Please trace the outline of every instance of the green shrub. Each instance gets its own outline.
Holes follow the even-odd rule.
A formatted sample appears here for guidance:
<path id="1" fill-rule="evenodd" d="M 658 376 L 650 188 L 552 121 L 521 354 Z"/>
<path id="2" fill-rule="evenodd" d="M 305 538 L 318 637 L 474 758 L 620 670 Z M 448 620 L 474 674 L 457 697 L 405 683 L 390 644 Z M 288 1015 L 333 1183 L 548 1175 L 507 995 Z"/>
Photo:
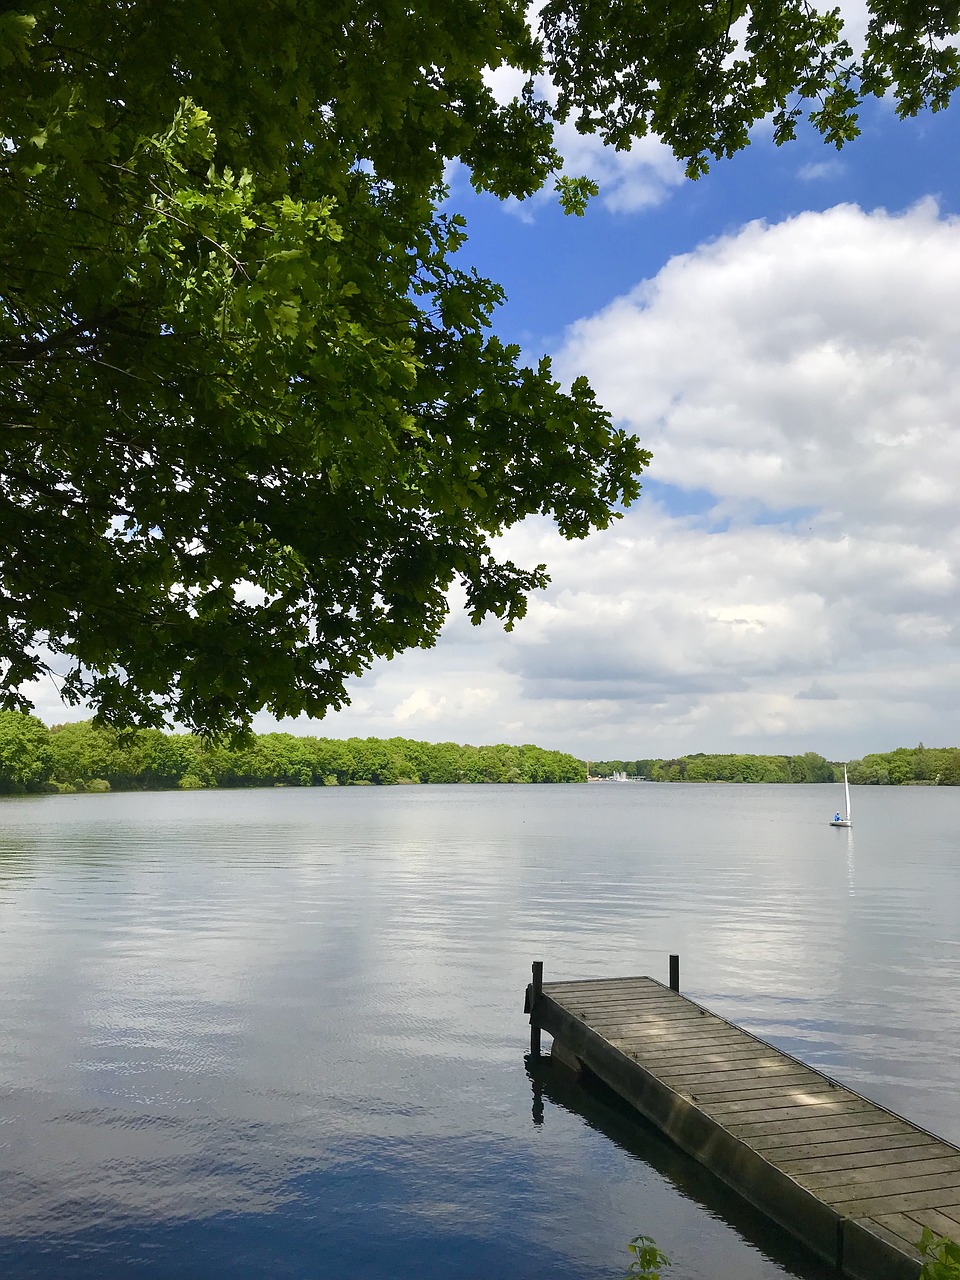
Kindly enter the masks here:
<path id="1" fill-rule="evenodd" d="M 671 1265 L 669 1258 L 658 1248 L 652 1238 L 641 1234 L 633 1238 L 627 1247 L 634 1256 L 624 1280 L 659 1280 L 662 1267 Z"/>
<path id="2" fill-rule="evenodd" d="M 938 1237 L 929 1227 L 925 1227 L 917 1246 L 924 1261 L 919 1280 L 960 1280 L 960 1245 L 945 1237 Z"/>

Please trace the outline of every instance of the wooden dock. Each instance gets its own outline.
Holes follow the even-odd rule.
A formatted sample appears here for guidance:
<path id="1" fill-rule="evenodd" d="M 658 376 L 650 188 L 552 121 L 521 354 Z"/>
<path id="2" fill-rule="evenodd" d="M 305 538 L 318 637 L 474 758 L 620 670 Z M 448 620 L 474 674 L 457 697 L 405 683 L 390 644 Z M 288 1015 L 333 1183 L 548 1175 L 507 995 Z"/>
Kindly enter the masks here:
<path id="1" fill-rule="evenodd" d="M 574 1069 L 592 1072 L 690 1155 L 841 1272 L 858 1280 L 916 1280 L 921 1268 L 916 1246 L 924 1226 L 960 1242 L 960 1150 L 811 1068 L 651 978 L 644 977 L 541 983 L 542 965 L 536 965 L 527 995 L 532 1051 L 539 1052 L 540 1029 L 554 1036 L 553 1055 Z"/>

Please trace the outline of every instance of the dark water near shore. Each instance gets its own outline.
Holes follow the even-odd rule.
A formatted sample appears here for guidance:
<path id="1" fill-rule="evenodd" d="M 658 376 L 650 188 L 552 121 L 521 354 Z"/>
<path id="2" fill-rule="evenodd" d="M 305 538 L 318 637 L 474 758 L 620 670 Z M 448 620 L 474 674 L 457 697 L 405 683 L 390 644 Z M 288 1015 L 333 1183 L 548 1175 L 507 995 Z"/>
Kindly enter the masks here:
<path id="1" fill-rule="evenodd" d="M 548 1072 L 533 1081 L 523 1061 L 529 1035 L 521 1007 L 531 959 L 544 959 L 547 979 L 645 973 L 666 979 L 668 952 L 680 952 L 682 989 L 710 1007 L 956 1143 L 960 1133 L 960 789 L 854 789 L 854 831 L 827 827 L 840 795 L 831 787 L 746 787 L 611 784 L 587 787 L 442 787 L 47 797 L 0 801 L 0 1272 L 5 1278 L 342 1277 L 610 1280 L 626 1272 L 630 1236 L 645 1231 L 673 1258 L 672 1280 L 819 1279 L 829 1274 L 607 1099 Z"/>

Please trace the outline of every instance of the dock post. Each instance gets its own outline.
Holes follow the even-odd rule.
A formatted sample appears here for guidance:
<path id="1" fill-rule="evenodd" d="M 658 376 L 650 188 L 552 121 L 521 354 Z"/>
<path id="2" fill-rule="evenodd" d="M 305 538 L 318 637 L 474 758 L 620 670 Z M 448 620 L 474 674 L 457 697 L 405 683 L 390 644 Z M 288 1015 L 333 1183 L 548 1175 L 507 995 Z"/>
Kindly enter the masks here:
<path id="1" fill-rule="evenodd" d="M 680 988 L 679 979 L 679 955 L 670 954 L 669 959 L 669 986 L 671 990 L 679 992 Z"/>
<path id="2" fill-rule="evenodd" d="M 542 993 L 543 961 L 535 961 L 532 965 L 532 980 L 530 996 L 530 1020 L 531 1026 L 530 1051 L 531 1057 L 539 1057 L 541 1053 L 541 1028 L 535 1021 L 537 1003 Z"/>

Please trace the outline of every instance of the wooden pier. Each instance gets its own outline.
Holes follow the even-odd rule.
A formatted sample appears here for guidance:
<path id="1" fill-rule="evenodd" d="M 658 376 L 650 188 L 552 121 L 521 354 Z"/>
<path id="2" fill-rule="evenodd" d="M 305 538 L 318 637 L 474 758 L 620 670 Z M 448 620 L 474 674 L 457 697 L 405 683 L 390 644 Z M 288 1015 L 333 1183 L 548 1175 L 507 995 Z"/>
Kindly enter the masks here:
<path id="1" fill-rule="evenodd" d="M 531 1024 L 531 1052 L 539 1053 L 541 1029 L 554 1036 L 553 1055 L 574 1069 L 591 1071 L 685 1151 L 843 1274 L 862 1280 L 916 1280 L 921 1268 L 916 1246 L 924 1226 L 960 1242 L 960 1149 L 877 1105 L 679 994 L 676 964 L 671 965 L 671 988 L 649 977 L 542 983 L 542 964 L 535 964 L 526 1004 Z"/>

